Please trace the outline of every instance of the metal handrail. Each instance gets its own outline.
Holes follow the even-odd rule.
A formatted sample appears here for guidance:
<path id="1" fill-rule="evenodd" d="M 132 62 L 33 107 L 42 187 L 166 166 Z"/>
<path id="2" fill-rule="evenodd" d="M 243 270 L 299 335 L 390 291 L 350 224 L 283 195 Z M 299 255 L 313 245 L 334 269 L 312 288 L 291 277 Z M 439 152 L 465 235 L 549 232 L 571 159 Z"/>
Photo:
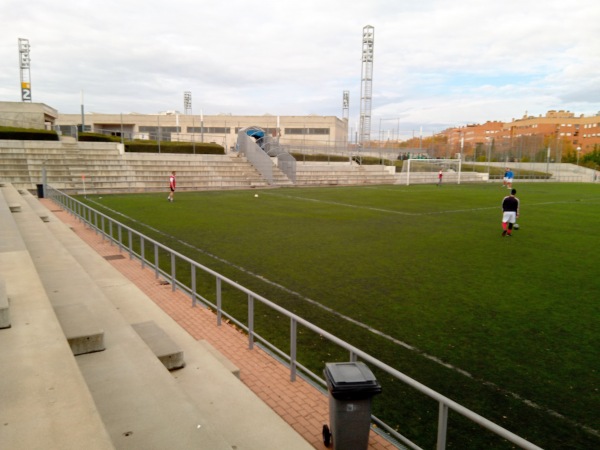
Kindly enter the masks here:
<path id="1" fill-rule="evenodd" d="M 523 449 L 530 450 L 543 450 L 537 446 L 437 392 L 352 345 L 221 274 L 156 241 L 50 186 L 46 186 L 46 195 L 73 215 L 116 244 L 120 251 L 128 252 L 131 259 L 136 258 L 140 260 L 143 268 L 147 265 L 154 269 L 156 278 L 162 277 L 170 282 L 174 292 L 178 287 L 191 297 L 193 308 L 199 301 L 215 309 L 217 318 L 217 325 L 221 325 L 223 315 L 248 333 L 248 348 L 253 349 L 256 340 L 262 343 L 289 363 L 291 382 L 295 381 L 299 370 L 321 384 L 326 385 L 325 380 L 304 367 L 296 360 L 297 346 L 297 327 L 301 325 L 349 352 L 349 361 L 355 361 L 360 358 L 439 403 L 438 422 L 438 432 L 436 450 L 444 450 L 446 446 L 448 415 L 450 410 L 455 412 Z M 289 355 L 256 333 L 254 329 L 254 301 L 258 301 L 290 319 L 290 351 Z M 248 324 L 246 325 L 225 312 L 222 308 L 221 295 L 223 282 L 248 296 Z M 216 278 L 216 305 L 196 292 L 196 270 L 201 270 Z M 187 286 L 178 280 L 175 268 L 176 258 L 190 264 L 192 272 L 192 286 Z M 396 439 L 416 450 L 421 448 L 375 417 L 371 418 Z M 170 255 L 171 269 L 170 274 L 159 268 L 158 259 L 159 248 Z M 149 242 L 153 247 L 153 262 L 145 257 L 145 246 Z M 134 236 L 140 239 L 140 255 L 134 252 L 132 243 Z M 128 238 L 128 246 L 123 244 L 123 230 Z M 112 235 L 116 226 L 117 239 Z M 107 221 L 109 230 L 107 234 L 105 221 Z"/>

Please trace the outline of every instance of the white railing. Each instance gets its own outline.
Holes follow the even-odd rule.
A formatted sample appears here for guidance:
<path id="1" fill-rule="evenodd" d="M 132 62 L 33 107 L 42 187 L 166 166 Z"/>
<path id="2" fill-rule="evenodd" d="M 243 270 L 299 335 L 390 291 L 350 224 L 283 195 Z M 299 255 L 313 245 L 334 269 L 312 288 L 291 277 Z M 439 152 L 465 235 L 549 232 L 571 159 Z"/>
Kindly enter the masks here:
<path id="1" fill-rule="evenodd" d="M 439 403 L 437 441 L 436 450 L 444 450 L 446 446 L 449 410 L 455 412 L 523 449 L 532 450 L 543 450 L 537 446 L 431 389 L 356 347 L 226 277 L 147 236 L 127 226 L 50 186 L 45 186 L 46 196 L 64 208 L 68 212 L 87 224 L 105 238 L 116 244 L 120 251 L 126 251 L 131 259 L 138 259 L 143 269 L 147 266 L 153 268 L 156 278 L 162 277 L 171 284 L 173 292 L 178 288 L 190 295 L 193 308 L 200 302 L 215 309 L 217 325 L 221 326 L 223 315 L 246 332 L 248 337 L 248 348 L 252 349 L 257 341 L 289 363 L 291 381 L 295 381 L 299 371 L 326 387 L 325 380 L 297 361 L 298 325 L 302 326 L 348 352 L 350 361 L 355 361 L 359 358 Z M 290 343 L 289 353 L 280 349 L 256 333 L 254 325 L 254 309 L 257 301 L 289 319 Z M 248 317 L 246 325 L 229 314 L 222 307 L 222 293 L 224 284 L 236 289 L 247 296 Z M 200 271 L 215 278 L 215 304 L 197 292 L 197 275 Z M 396 440 L 413 449 L 421 448 L 373 415 L 372 420 L 381 428 L 385 430 Z M 189 265 L 191 282 L 189 287 L 177 278 L 177 260 Z M 169 257 L 170 273 L 161 269 L 159 263 L 159 255 L 161 251 Z M 134 239 L 139 240 L 139 253 L 134 251 L 133 245 Z M 153 249 L 151 257 L 145 255 L 147 245 Z"/>
<path id="2" fill-rule="evenodd" d="M 269 184 L 273 184 L 273 164 L 270 158 L 263 149 L 258 146 L 255 141 L 242 130 L 238 134 L 238 139 L 237 143 L 239 152 L 244 155 L 247 159 L 257 170 Z"/>

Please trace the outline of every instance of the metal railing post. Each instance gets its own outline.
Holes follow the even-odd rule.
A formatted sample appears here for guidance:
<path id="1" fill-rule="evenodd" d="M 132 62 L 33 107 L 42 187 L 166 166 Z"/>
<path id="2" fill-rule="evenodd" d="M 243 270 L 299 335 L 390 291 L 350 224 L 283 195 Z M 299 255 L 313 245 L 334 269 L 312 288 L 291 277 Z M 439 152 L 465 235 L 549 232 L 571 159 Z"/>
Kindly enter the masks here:
<path id="1" fill-rule="evenodd" d="M 297 322 L 293 316 L 290 320 L 290 370 L 291 368 L 290 377 L 290 381 L 294 382 L 296 380 L 297 368 Z"/>
<path id="2" fill-rule="evenodd" d="M 222 284 L 221 279 L 217 277 L 216 280 L 216 294 L 217 316 L 217 326 L 221 326 L 222 322 Z"/>
<path id="3" fill-rule="evenodd" d="M 155 242 L 154 247 L 154 260 L 155 274 L 155 278 L 159 279 L 159 251 L 158 246 Z"/>
<path id="4" fill-rule="evenodd" d="M 439 403 L 438 428 L 437 439 L 437 443 L 436 450 L 445 450 L 446 446 L 447 431 L 448 419 L 448 406 L 442 402 Z"/>
<path id="5" fill-rule="evenodd" d="M 171 254 L 171 277 L 172 291 L 174 292 L 176 289 L 176 270 L 175 259 L 175 255 L 172 251 Z"/>
<path id="6" fill-rule="evenodd" d="M 130 230 L 128 230 L 128 241 L 129 247 L 128 245 L 129 250 L 130 260 L 134 259 L 133 258 L 133 254 L 134 254 L 133 250 L 132 231 Z"/>
<path id="7" fill-rule="evenodd" d="M 251 351 L 254 346 L 254 297 L 249 294 L 248 297 L 248 347 Z"/>
<path id="8" fill-rule="evenodd" d="M 191 264 L 191 279 L 192 307 L 196 307 L 196 266 L 193 264 Z"/>

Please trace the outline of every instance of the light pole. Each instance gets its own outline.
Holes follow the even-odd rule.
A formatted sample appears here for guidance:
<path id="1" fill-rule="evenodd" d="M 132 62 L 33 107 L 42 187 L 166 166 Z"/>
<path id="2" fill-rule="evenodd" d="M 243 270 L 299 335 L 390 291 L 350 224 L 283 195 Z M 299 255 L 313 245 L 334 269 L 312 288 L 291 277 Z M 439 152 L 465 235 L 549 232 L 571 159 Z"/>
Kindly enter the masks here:
<path id="1" fill-rule="evenodd" d="M 490 181 L 490 172 L 491 156 L 492 142 L 493 142 L 491 137 L 487 137 L 486 139 L 488 140 L 488 152 L 487 159 L 488 177 L 488 181 Z"/>
<path id="2" fill-rule="evenodd" d="M 576 149 L 577 160 L 577 164 L 579 167 L 579 160 L 581 149 L 582 148 L 578 146 Z"/>
<path id="3" fill-rule="evenodd" d="M 549 165 L 551 152 L 551 148 L 549 144 L 547 151 L 547 158 L 546 171 L 547 179 L 545 180 L 549 181 Z"/>

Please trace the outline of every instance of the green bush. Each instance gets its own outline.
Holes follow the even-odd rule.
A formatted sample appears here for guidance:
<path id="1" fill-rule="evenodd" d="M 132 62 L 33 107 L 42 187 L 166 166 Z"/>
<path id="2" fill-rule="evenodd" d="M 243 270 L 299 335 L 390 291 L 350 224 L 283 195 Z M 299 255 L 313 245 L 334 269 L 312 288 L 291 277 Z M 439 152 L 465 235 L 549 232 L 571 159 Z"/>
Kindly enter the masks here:
<path id="1" fill-rule="evenodd" d="M 331 155 L 319 154 L 310 154 L 294 153 L 290 154 L 298 161 L 323 162 L 346 162 L 349 160 L 348 157 Z"/>
<path id="2" fill-rule="evenodd" d="M 108 135 L 97 133 L 84 133 L 78 133 L 78 141 L 83 142 L 121 142 L 121 139 L 119 137 Z"/>
<path id="3" fill-rule="evenodd" d="M 55 141 L 59 140 L 58 134 L 54 131 L 39 129 L 9 127 L 0 127 L 0 139 L 9 140 L 32 140 Z"/>
<path id="4" fill-rule="evenodd" d="M 582 164 L 589 168 L 595 169 L 597 170 L 600 166 L 600 149 L 596 145 L 593 151 L 584 155 L 581 160 Z"/>
<path id="5" fill-rule="evenodd" d="M 181 154 L 225 154 L 224 147 L 215 143 L 195 143 L 195 144 L 188 142 L 160 142 L 160 153 Z M 154 141 L 136 141 L 125 144 L 125 151 L 133 153 L 159 153 L 159 145 Z"/>

